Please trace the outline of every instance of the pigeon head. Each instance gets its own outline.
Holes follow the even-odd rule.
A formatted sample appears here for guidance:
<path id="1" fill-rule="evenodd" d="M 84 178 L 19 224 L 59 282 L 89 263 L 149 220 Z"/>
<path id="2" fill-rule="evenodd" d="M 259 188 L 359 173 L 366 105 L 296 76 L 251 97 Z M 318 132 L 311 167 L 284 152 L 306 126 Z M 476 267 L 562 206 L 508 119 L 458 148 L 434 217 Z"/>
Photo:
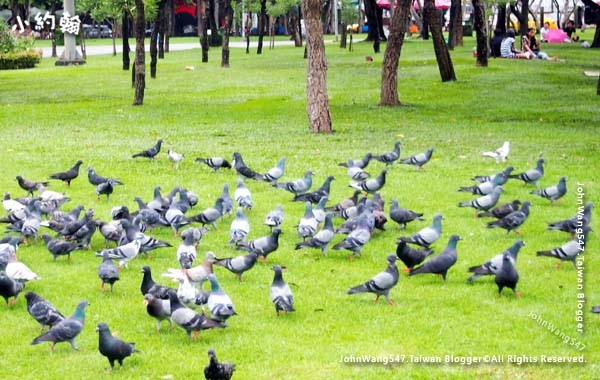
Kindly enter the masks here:
<path id="1" fill-rule="evenodd" d="M 387 260 L 388 264 L 393 265 L 394 265 L 398 258 L 396 254 L 390 254 L 387 256 Z"/>
<path id="2" fill-rule="evenodd" d="M 213 262 L 217 260 L 216 256 L 215 256 L 214 252 L 210 251 L 207 251 L 205 257 L 206 260 L 209 261 Z"/>
<path id="3" fill-rule="evenodd" d="M 449 245 L 453 245 L 456 246 L 456 243 L 462 239 L 458 234 L 454 234 L 450 237 L 449 241 Z"/>
<path id="4" fill-rule="evenodd" d="M 103 333 L 101 332 L 106 332 L 110 333 L 110 332 L 109 328 L 107 324 L 103 322 L 99 322 L 101 323 L 98 323 L 95 331 L 98 332 Z"/>

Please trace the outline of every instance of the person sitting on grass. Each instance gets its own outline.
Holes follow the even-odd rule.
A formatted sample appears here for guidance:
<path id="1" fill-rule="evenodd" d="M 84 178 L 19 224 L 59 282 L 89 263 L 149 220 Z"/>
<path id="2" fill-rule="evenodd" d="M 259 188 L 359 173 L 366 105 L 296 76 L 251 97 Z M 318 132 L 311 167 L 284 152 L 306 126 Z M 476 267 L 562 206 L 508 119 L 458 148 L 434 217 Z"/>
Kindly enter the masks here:
<path id="1" fill-rule="evenodd" d="M 573 20 L 569 20 L 563 30 L 567 35 L 570 41 L 571 42 L 575 42 L 579 40 L 579 36 L 577 36 L 576 31 L 575 25 Z"/>
<path id="2" fill-rule="evenodd" d="M 515 39 L 515 32 L 512 28 L 507 30 L 505 38 L 502 41 L 500 49 L 502 59 L 503 58 L 509 58 L 530 59 L 534 57 L 528 52 L 523 52 L 516 50 L 514 45 Z"/>
<path id="3" fill-rule="evenodd" d="M 550 25 L 549 22 L 545 22 L 543 27 L 540 29 L 541 41 L 544 42 L 548 42 L 546 36 L 546 32 L 547 34 L 550 29 Z"/>
<path id="4" fill-rule="evenodd" d="M 549 57 L 548 54 L 540 50 L 539 42 L 537 40 L 535 36 L 536 32 L 535 28 L 528 28 L 527 34 L 523 35 L 521 41 L 522 47 L 522 51 L 528 53 L 538 59 L 555 61 L 559 60 L 557 56 Z"/>
<path id="5" fill-rule="evenodd" d="M 492 57 L 498 58 L 502 57 L 501 52 L 501 45 L 503 40 L 502 31 L 500 28 L 496 28 L 498 29 L 495 29 L 493 38 L 490 41 L 490 48 L 491 46 L 490 52 Z"/>

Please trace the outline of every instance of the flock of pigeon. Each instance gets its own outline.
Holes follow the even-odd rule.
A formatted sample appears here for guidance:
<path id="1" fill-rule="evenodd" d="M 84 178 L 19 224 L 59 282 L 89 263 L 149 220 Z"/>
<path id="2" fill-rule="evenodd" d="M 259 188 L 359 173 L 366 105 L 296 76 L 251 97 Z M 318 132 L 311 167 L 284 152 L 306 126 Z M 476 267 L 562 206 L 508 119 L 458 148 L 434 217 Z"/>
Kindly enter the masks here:
<path id="1" fill-rule="evenodd" d="M 253 208 L 251 189 L 245 185 L 248 180 L 262 181 L 293 194 L 293 201 L 304 203 L 304 213 L 295 223 L 298 239 L 295 249 L 317 248 L 325 256 L 329 249 L 350 251 L 350 260 L 360 253 L 377 229 L 384 231 L 388 217 L 402 228 L 415 220 L 424 221 L 423 213 L 402 208 L 394 198 L 386 215 L 380 191 L 385 185 L 388 169 L 396 163 L 411 165 L 422 170 L 432 157 L 434 149 L 400 159 L 401 141 L 396 141 L 391 151 L 377 155 L 369 153 L 358 159 L 349 159 L 338 164 L 346 169 L 353 195 L 331 206 L 327 206 L 333 176 L 328 176 L 319 188 L 313 189 L 313 173 L 309 170 L 300 178 L 283 182 L 286 160 L 282 158 L 263 175 L 246 165 L 240 153 L 235 152 L 231 163 L 223 157 L 196 158 L 196 162 L 205 164 L 216 172 L 222 169 L 233 169 L 239 176 L 232 198 L 227 182 L 213 205 L 194 215 L 189 212 L 198 202 L 198 196 L 191 191 L 179 186 L 163 197 L 160 186 L 154 188 L 154 197 L 149 203 L 135 196 L 138 211 L 130 211 L 127 206 L 112 207 L 110 222 L 95 218 L 94 209 L 77 206 L 67 212 L 60 210 L 69 199 L 66 194 L 47 189 L 48 182 L 31 181 L 17 175 L 18 185 L 27 192 L 27 198 L 13 199 L 5 192 L 3 206 L 8 213 L 0 222 L 7 223 L 7 236 L 0 241 L 0 296 L 14 303 L 28 281 L 38 280 L 39 276 L 16 257 L 19 245 L 24 242 L 35 242 L 40 235 L 54 260 L 77 250 L 90 248 L 93 235 L 98 232 L 103 236 L 106 246 L 95 254 L 101 258 L 97 271 L 103 292 L 107 283 L 111 292 L 122 273 L 120 269 L 142 254 L 149 255 L 156 249 L 172 247 L 171 243 L 154 238 L 149 233 L 155 228 L 171 228 L 175 236 L 182 238 L 176 251 L 177 265 L 161 274 L 179 284 L 176 289 L 155 283 L 149 266 L 144 266 L 140 289 L 148 314 L 156 319 L 158 332 L 162 321 L 174 322 L 195 340 L 201 330 L 227 327 L 228 318 L 237 315 L 232 300 L 219 283 L 212 266 L 220 266 L 233 273 L 242 281 L 242 275 L 279 248 L 279 240 L 285 215 L 281 203 L 266 215 L 264 224 L 270 228 L 269 234 L 249 241 L 250 223 L 244 213 Z M 410 235 L 397 238 L 395 254 L 388 255 L 386 268 L 365 282 L 350 288 L 347 294 L 374 293 L 378 299 L 383 295 L 391 305 L 390 290 L 398 283 L 400 275 L 396 262 L 401 260 L 410 276 L 429 273 L 440 275 L 445 282 L 448 272 L 457 261 L 457 244 L 462 238 L 454 233 L 442 251 L 434 256 L 431 247 L 442 235 L 443 214 L 434 214 L 431 224 Z M 500 228 L 517 233 L 529 217 L 531 201 L 516 200 L 499 205 L 504 186 L 511 178 L 536 187 L 529 193 L 555 202 L 567 193 L 566 178 L 562 176 L 556 185 L 538 190 L 538 183 L 544 175 L 544 159 L 540 157 L 535 168 L 515 174 L 511 165 L 497 173 L 473 177 L 474 185 L 460 187 L 458 191 L 472 194 L 477 198 L 460 202 L 457 206 L 475 208 L 474 217 L 490 217 L 487 228 Z M 80 301 L 73 314 L 67 318 L 47 300 L 33 292 L 26 292 L 27 310 L 46 331 L 33 340 L 30 344 L 47 343 L 69 342 L 76 350 L 75 338 L 83 329 L 87 300 Z M 548 229 L 568 232 L 572 237 L 562 246 L 537 252 L 537 256 L 548 256 L 575 264 L 576 257 L 584 251 L 591 220 L 592 203 L 588 202 L 573 217 L 548 224 Z M 518 252 L 525 243 L 521 239 L 485 263 L 470 267 L 469 283 L 484 275 L 494 275 L 499 295 L 506 286 L 516 294 L 519 277 L 516 266 Z M 214 232 L 228 214 L 230 222 L 228 243 L 245 253 L 237 257 L 220 258 L 209 250 L 201 263 L 197 261 L 197 246 L 205 234 Z M 112 336 L 107 323 L 101 322 L 97 325 L 100 353 L 108 358 L 111 368 L 136 351 L 135 345 Z M 294 311 L 294 295 L 282 275 L 284 268 L 273 264 L 274 277 L 270 289 L 270 297 L 277 315 Z M 116 187 L 124 185 L 119 179 L 101 176 L 88 166 L 88 180 L 95 188 L 97 197 L 105 195 L 108 201 Z M 229 379 L 236 365 L 218 362 L 215 353 L 211 348 L 205 373 L 206 379 Z M 63 181 L 67 187 L 77 178 L 83 161 L 79 160 L 71 169 L 50 175 L 51 179 Z M 500 163 L 507 161 L 511 145 L 506 141 L 497 151 L 482 153 Z M 153 146 L 131 157 L 154 160 L 161 151 L 162 139 Z M 373 177 L 365 170 L 373 159 L 386 165 L 377 175 Z M 169 150 L 167 154 L 175 170 L 186 156 Z M 338 227 L 334 227 L 334 218 L 344 220 Z M 333 240 L 340 235 L 344 237 L 333 245 Z M 206 281 L 211 285 L 208 292 L 203 285 Z M 48 229 L 48 233 L 39 234 L 42 227 Z"/>

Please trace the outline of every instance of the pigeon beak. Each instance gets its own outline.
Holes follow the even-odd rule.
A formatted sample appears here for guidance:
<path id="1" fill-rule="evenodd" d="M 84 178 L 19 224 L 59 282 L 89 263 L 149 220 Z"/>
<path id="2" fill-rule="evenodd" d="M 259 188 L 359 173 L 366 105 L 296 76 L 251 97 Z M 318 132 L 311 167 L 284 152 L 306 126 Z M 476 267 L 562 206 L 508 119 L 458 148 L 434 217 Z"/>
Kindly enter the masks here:
<path id="1" fill-rule="evenodd" d="M 148 306 L 149 303 L 148 300 L 144 299 L 143 302 L 144 305 L 147 306 Z"/>

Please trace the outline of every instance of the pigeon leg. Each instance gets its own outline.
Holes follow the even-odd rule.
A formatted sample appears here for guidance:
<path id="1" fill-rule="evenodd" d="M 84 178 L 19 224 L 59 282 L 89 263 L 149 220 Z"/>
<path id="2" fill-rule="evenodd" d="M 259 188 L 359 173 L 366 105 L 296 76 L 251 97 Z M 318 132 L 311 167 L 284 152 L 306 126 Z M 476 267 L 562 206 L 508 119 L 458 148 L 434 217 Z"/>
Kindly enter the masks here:
<path id="1" fill-rule="evenodd" d="M 198 331 L 194 331 L 192 334 L 192 338 L 194 342 L 196 342 L 198 338 Z"/>
<path id="2" fill-rule="evenodd" d="M 556 265 L 556 269 L 559 270 L 561 267 L 561 262 L 558 262 Z"/>
<path id="3" fill-rule="evenodd" d="M 522 297 L 523 295 L 521 292 L 515 291 L 515 296 L 518 298 Z"/>
<path id="4" fill-rule="evenodd" d="M 101 290 L 103 293 L 105 289 L 104 288 L 104 282 L 101 282 Z"/>
<path id="5" fill-rule="evenodd" d="M 377 295 L 374 301 L 376 303 L 377 303 L 379 299 L 379 295 Z"/>
<path id="6" fill-rule="evenodd" d="M 76 345 L 74 339 L 70 340 L 70 342 L 72 349 L 79 351 L 79 349 Z"/>
<path id="7" fill-rule="evenodd" d="M 412 268 L 406 267 L 402 269 L 402 272 L 407 273 L 409 273 Z"/>
<path id="8" fill-rule="evenodd" d="M 388 300 L 388 304 L 390 304 L 392 306 L 396 306 L 396 304 L 393 300 L 389 299 Z"/>

